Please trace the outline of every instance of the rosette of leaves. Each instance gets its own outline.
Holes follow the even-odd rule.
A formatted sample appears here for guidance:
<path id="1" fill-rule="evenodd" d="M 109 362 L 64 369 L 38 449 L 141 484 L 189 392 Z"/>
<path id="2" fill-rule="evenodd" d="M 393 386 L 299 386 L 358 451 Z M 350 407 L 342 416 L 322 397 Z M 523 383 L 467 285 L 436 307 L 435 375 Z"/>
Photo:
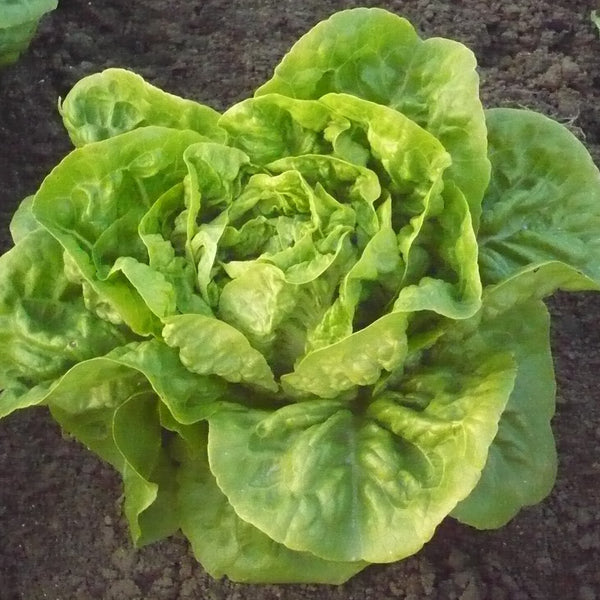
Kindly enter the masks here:
<path id="1" fill-rule="evenodd" d="M 336 14 L 302 37 L 255 95 L 222 113 L 161 91 L 130 72 L 112 69 L 79 81 L 60 108 L 75 148 L 46 178 L 34 196 L 23 201 L 10 226 L 15 244 L 0 260 L 0 416 L 28 406 L 46 405 L 62 427 L 120 471 L 125 485 L 124 509 L 135 542 L 142 545 L 181 529 L 210 574 L 251 582 L 342 582 L 369 564 L 396 561 L 418 551 L 448 514 L 478 528 L 498 527 L 549 493 L 555 477 L 556 459 L 550 423 L 554 408 L 554 382 L 549 343 L 549 316 L 541 299 L 555 290 L 597 290 L 600 273 L 600 179 L 588 152 L 563 126 L 537 113 L 510 109 L 482 110 L 474 56 L 464 45 L 445 39 L 420 39 L 407 21 L 380 9 L 356 9 Z"/>
<path id="2" fill-rule="evenodd" d="M 43 15 L 55 9 L 58 4 L 57 0 L 0 0 L 0 67 L 10 64 L 16 61 L 21 53 L 28 47 L 37 29 L 39 22 Z"/>

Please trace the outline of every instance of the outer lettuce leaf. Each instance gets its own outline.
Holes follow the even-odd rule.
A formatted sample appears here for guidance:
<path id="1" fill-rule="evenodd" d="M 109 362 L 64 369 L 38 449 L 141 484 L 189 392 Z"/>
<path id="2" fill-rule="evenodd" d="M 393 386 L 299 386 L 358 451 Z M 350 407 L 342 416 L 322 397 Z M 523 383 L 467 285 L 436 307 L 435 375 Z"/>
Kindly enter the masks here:
<path id="1" fill-rule="evenodd" d="M 518 368 L 514 389 L 500 421 L 498 433 L 491 446 L 487 462 L 480 481 L 471 494 L 450 513 L 464 523 L 480 528 L 500 527 L 510 520 L 522 507 L 540 502 L 551 491 L 556 475 L 556 453 L 550 421 L 554 413 L 555 399 L 554 374 L 549 339 L 549 314 L 541 301 L 527 301 L 496 316 L 485 315 L 477 334 L 486 337 L 498 347 L 513 352 Z"/>
<path id="2" fill-rule="evenodd" d="M 125 497 L 123 510 L 128 520 L 133 541 L 139 546 L 153 542 L 173 534 L 179 529 L 179 515 L 177 509 L 176 467 L 171 461 L 162 445 L 162 433 L 159 412 L 159 405 L 155 395 L 150 393 L 143 393 L 134 395 L 117 408 L 113 416 L 112 425 L 112 432 L 115 443 L 124 460 L 122 470 Z"/>
<path id="3" fill-rule="evenodd" d="M 589 291 L 598 289 L 598 283 L 579 271 L 561 261 L 552 260 L 545 262 L 526 266 L 498 284 L 487 287 L 484 294 L 485 300 L 485 310 L 494 313 L 500 313 L 530 299 L 543 299 L 558 290 L 571 291 Z"/>
<path id="4" fill-rule="evenodd" d="M 517 375 L 514 389 L 500 421 L 498 434 L 490 448 L 490 453 L 480 481 L 469 497 L 457 506 L 452 515 L 465 523 L 482 529 L 500 527 L 513 518 L 522 507 L 538 503 L 551 491 L 556 475 L 556 454 L 550 422 L 555 409 L 555 384 L 549 336 L 549 315 L 541 299 L 558 289 L 572 290 L 597 289 L 597 285 L 587 277 L 562 263 L 555 261 L 523 269 L 498 285 L 488 287 L 485 292 L 482 310 L 470 320 L 451 327 L 446 335 L 447 341 L 442 339 L 437 352 L 464 354 L 464 336 L 512 353 L 517 363 Z"/>
<path id="5" fill-rule="evenodd" d="M 10 414 L 14 411 L 38 405 L 43 402 L 53 381 L 45 381 L 36 385 L 27 384 L 17 381 L 13 381 L 6 385 L 5 389 L 0 392 L 0 418 L 4 417 Z"/>
<path id="6" fill-rule="evenodd" d="M 337 400 L 314 400 L 287 406 L 272 412 L 227 405 L 209 417 L 209 460 L 212 473 L 238 515 L 278 542 L 293 550 L 310 552 L 327 560 L 346 561 L 390 562 L 412 554 L 424 544 L 447 513 L 474 488 L 485 463 L 488 449 L 497 431 L 497 424 L 513 386 L 514 372 L 511 357 L 489 349 L 485 355 L 478 354 L 476 362 L 457 359 L 427 367 L 415 367 L 404 385 L 420 392 L 425 402 L 417 408 L 405 402 L 403 391 L 389 391 L 372 401 L 357 395 L 354 412 Z"/>
<path id="7" fill-rule="evenodd" d="M 179 526 L 179 518 L 176 507 L 176 468 L 163 445 L 159 414 L 159 399 L 168 411 L 182 423 L 195 423 L 214 411 L 217 402 L 226 394 L 226 387 L 219 379 L 192 374 L 181 365 L 176 352 L 157 340 L 120 346 L 105 356 L 78 363 L 48 387 L 37 386 L 36 403 L 48 405 L 54 417 L 64 429 L 115 467 L 123 476 L 125 491 L 124 509 L 134 541 L 138 545 L 146 544 L 174 533 Z"/>
<path id="8" fill-rule="evenodd" d="M 182 424 L 194 423 L 204 419 L 214 411 L 218 402 L 230 396 L 227 384 L 219 378 L 199 375 L 188 371 L 180 362 L 177 351 L 158 340 L 135 342 L 117 347 L 107 354 L 79 362 L 66 371 L 62 376 L 51 382 L 45 382 L 33 389 L 30 395 L 24 395 L 31 400 L 27 405 L 48 404 L 78 415 L 85 421 L 86 410 L 93 414 L 99 409 L 107 408 L 110 414 L 131 395 L 139 391 L 152 389 L 177 421 Z M 85 436 L 73 433 L 110 462 L 114 463 Z"/>
<path id="9" fill-rule="evenodd" d="M 179 492 L 179 507 L 182 531 L 191 542 L 195 555 L 209 573 L 216 578 L 226 576 L 235 581 L 251 583 L 299 583 L 303 582 L 340 584 L 367 566 L 364 562 L 350 563 L 330 562 L 304 552 L 295 552 L 275 542 L 259 530 L 239 518 L 218 486 L 209 468 L 206 446 L 207 440 L 205 427 L 192 436 L 189 431 L 183 432 L 187 444 L 181 444 L 176 456 L 182 465 L 178 474 Z"/>
<path id="10" fill-rule="evenodd" d="M 219 113 L 207 106 L 169 94 L 147 83 L 142 77 L 124 69 L 111 68 L 80 80 L 72 89 L 59 107 L 65 126 L 74 145 L 79 146 L 102 140 L 139 128 L 153 125 L 185 130 L 193 130 L 213 140 L 221 142 L 225 140 L 225 133 L 218 126 Z"/>
<path id="11" fill-rule="evenodd" d="M 124 510 L 135 545 L 143 545 L 172 534 L 178 529 L 179 520 L 176 508 L 175 492 L 176 488 L 174 467 L 161 447 L 161 432 L 156 394 L 144 388 L 142 381 L 132 370 L 125 370 L 114 362 L 111 366 L 104 362 L 97 371 L 94 367 L 74 370 L 72 376 L 67 373 L 46 400 L 55 419 L 60 423 L 61 427 L 113 465 L 122 474 L 124 485 Z M 76 389 L 79 375 L 92 385 L 83 395 L 84 404 L 78 399 Z M 108 379 L 104 382 L 90 380 L 99 373 Z"/>
<path id="12" fill-rule="evenodd" d="M 198 375 L 189 371 L 182 365 L 176 350 L 157 340 L 151 340 L 144 342 L 128 345 L 116 349 L 104 358 L 97 360 L 107 360 L 127 367 L 143 374 L 149 383 L 173 416 L 181 424 L 189 424 L 205 419 L 214 409 L 215 403 L 228 395 L 228 386 L 224 381 L 216 377 Z"/>
<path id="13" fill-rule="evenodd" d="M 525 267 L 536 266 L 551 261 L 560 261 L 583 273 L 596 282 L 600 282 L 600 239 L 597 234 L 600 228 L 600 174 L 586 149 L 565 127 L 540 114 L 516 109 L 493 109 L 486 112 L 492 167 L 492 178 L 484 200 L 482 221 L 479 235 L 481 272 L 484 285 L 501 282 Z"/>
<path id="14" fill-rule="evenodd" d="M 39 18 L 44 14 L 56 8 L 57 4 L 57 0 L 2 0 L 2 27 L 10 27 Z"/>
<path id="15" fill-rule="evenodd" d="M 107 357 L 100 357 L 79 363 L 54 382 L 40 403 L 49 406 L 53 416 L 60 424 L 62 428 L 120 471 L 123 469 L 123 456 L 116 445 L 112 433 L 112 423 L 115 412 L 121 405 L 134 395 L 152 391 L 142 373 Z"/>
<path id="16" fill-rule="evenodd" d="M 9 399 L 8 389 L 18 384 L 21 391 L 46 380 L 52 380 L 74 364 L 91 357 L 103 354 L 116 346 L 123 344 L 127 338 L 123 331 L 101 320 L 86 310 L 81 294 L 81 288 L 68 280 L 64 272 L 63 249 L 45 230 L 37 229 L 21 238 L 18 244 L 0 258 L 0 389 L 6 388 L 0 397 L 3 405 L 0 413 L 7 414 L 12 411 L 11 405 L 16 398 Z"/>
<path id="17" fill-rule="evenodd" d="M 408 21 L 381 9 L 361 8 L 339 12 L 316 26 L 296 43 L 275 70 L 274 77 L 255 92 L 257 96 L 269 93 L 279 93 L 293 98 L 316 99 L 330 92 L 342 92 L 389 106 L 407 116 L 437 137 L 452 156 L 453 162 L 445 178 L 453 180 L 465 195 L 476 227 L 479 219 L 481 200 L 489 179 L 489 164 L 486 154 L 486 132 L 484 116 L 478 93 L 478 77 L 475 71 L 476 61 L 471 52 L 460 43 L 440 38 L 420 40 Z"/>

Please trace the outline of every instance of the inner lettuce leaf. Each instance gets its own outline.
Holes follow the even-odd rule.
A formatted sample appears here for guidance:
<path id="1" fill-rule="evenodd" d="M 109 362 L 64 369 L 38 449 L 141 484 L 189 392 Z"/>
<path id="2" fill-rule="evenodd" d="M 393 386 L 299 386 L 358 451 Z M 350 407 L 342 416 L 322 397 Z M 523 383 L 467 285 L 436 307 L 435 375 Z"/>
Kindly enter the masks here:
<path id="1" fill-rule="evenodd" d="M 600 283 L 600 175 L 584 147 L 562 126 L 532 111 L 481 108 L 474 54 L 457 42 L 436 38 L 422 41 L 407 20 L 380 9 L 355 9 L 337 13 L 301 38 L 256 94 L 223 112 L 162 91 L 129 71 L 112 68 L 79 81 L 58 108 L 75 147 L 18 208 L 9 227 L 14 246 L 0 257 L 0 417 L 27 407 L 46 406 L 63 429 L 116 468 L 123 478 L 125 512 L 135 545 L 147 544 L 181 529 L 210 575 L 255 583 L 310 582 L 340 584 L 371 563 L 389 563 L 419 551 L 447 515 L 478 528 L 497 528 L 550 493 L 558 465 L 551 428 L 555 390 L 545 297 L 557 290 L 597 290 Z"/>
<path id="2" fill-rule="evenodd" d="M 203 375 L 216 375 L 228 381 L 255 385 L 267 391 L 277 391 L 277 386 L 274 377 L 263 355 L 251 346 L 241 332 L 224 322 L 213 318 L 201 315 L 178 315 L 169 319 L 163 331 L 164 340 L 169 346 L 178 348 L 181 362 L 189 371 Z"/>

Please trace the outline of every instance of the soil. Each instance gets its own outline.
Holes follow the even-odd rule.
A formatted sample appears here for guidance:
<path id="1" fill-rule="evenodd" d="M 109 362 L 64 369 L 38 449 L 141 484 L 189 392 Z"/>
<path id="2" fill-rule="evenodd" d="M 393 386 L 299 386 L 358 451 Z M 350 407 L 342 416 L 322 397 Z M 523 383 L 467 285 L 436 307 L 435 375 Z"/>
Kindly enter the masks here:
<path id="1" fill-rule="evenodd" d="M 185 539 L 179 535 L 140 550 L 133 549 L 121 513 L 121 484 L 118 476 L 78 444 L 64 437 L 42 408 L 15 414 L 0 422 L 0 600 L 134 600 L 253 600 L 325 600 L 458 599 L 463 600 L 600 599 L 600 384 L 600 296 L 595 294 L 557 295 L 549 301 L 553 316 L 553 344 L 558 386 L 557 413 L 553 422 L 560 460 L 557 483 L 551 495 L 539 505 L 525 509 L 505 529 L 479 532 L 447 518 L 429 544 L 417 555 L 397 564 L 371 567 L 341 587 L 315 586 L 252 586 L 212 580 L 194 560 Z M 56 110 L 56 103 L 80 77 L 113 65 L 131 68 L 164 89 L 222 109 L 247 96 L 265 79 L 290 45 L 315 23 L 340 9 L 362 4 L 329 0 L 258 0 L 249 3 L 242 0 L 140 0 L 130 3 L 119 0 L 62 0 L 57 10 L 45 18 L 30 49 L 17 64 L 0 71 L 0 249 L 8 249 L 7 220 L 21 198 L 35 190 L 46 173 L 70 148 Z M 445 36 L 465 42 L 479 57 L 483 99 L 487 106 L 523 106 L 539 110 L 568 125 L 586 143 L 595 159 L 600 158 L 600 77 L 597 70 L 600 36 L 590 19 L 593 0 L 526 0 L 499 2 L 488 0 L 396 0 L 377 4 L 407 17 L 424 36 Z"/>

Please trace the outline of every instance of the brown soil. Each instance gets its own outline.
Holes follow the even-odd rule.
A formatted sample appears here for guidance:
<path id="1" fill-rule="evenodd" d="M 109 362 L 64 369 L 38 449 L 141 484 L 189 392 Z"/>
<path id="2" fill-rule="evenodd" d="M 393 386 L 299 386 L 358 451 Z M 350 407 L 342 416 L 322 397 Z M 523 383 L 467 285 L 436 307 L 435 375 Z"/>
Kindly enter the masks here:
<path id="1" fill-rule="evenodd" d="M 559 295 L 550 301 L 554 319 L 553 342 L 558 384 L 557 414 L 554 423 L 560 459 L 558 480 L 552 495 L 539 505 L 525 510 L 501 531 L 478 532 L 448 519 L 421 553 L 398 564 L 371 567 L 340 588 L 321 586 L 251 586 L 211 580 L 194 560 L 183 537 L 175 537 L 141 550 L 133 550 L 120 511 L 121 482 L 114 472 L 73 441 L 64 438 L 42 408 L 13 415 L 0 423 L 0 600 L 82 599 L 147 600 L 201 599 L 206 600 L 276 599 L 363 600 L 417 599 L 505 600 L 600 599 L 600 384 L 600 295 Z M 119 0 L 62 0 L 58 9 L 45 19 L 30 50 L 17 64 L 0 72 L 0 248 L 8 248 L 7 220 L 21 198 L 36 189 L 44 175 L 70 148 L 56 111 L 56 101 L 81 77 L 109 66 L 123 66 L 135 70 L 160 87 L 221 109 L 247 96 L 265 79 L 291 43 L 311 26 L 335 11 L 362 3 L 328 0 L 190 1 L 140 0 L 130 3 Z M 521 0 L 515 3 L 486 0 L 394 0 L 377 4 L 407 17 L 426 36 L 440 35 L 463 41 L 474 50 L 480 60 L 483 98 L 487 106 L 516 105 L 538 109 L 569 125 L 587 144 L 595 158 L 600 157 L 600 77 L 597 70 L 600 36 L 589 18 L 594 0 Z"/>

